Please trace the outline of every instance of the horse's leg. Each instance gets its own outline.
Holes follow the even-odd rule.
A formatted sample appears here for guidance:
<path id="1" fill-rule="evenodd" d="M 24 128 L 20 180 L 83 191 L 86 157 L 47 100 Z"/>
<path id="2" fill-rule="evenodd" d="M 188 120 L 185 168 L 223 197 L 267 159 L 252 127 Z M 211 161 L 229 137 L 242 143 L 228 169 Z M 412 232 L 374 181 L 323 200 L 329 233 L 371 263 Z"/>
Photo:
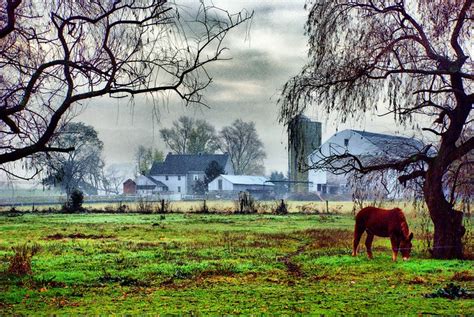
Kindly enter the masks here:
<path id="1" fill-rule="evenodd" d="M 364 233 L 365 229 L 365 228 L 356 222 L 354 232 L 353 249 L 352 256 L 357 256 L 358 246 L 363 233 Z"/>
<path id="2" fill-rule="evenodd" d="M 390 236 L 391 243 L 392 249 L 392 260 L 395 261 L 397 260 L 397 258 L 399 247 L 400 241 L 397 237 L 392 235 L 393 236 Z"/>
<path id="3" fill-rule="evenodd" d="M 365 243 L 368 258 L 371 259 L 373 258 L 372 253 L 372 252 L 371 248 L 374 236 L 372 233 L 367 232 L 367 237 Z"/>

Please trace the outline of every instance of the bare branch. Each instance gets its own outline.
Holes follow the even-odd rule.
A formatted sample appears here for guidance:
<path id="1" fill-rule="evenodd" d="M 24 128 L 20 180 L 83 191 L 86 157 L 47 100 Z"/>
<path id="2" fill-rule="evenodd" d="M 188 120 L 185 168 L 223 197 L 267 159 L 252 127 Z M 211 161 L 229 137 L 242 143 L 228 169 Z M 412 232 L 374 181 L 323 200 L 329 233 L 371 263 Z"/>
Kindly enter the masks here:
<path id="1" fill-rule="evenodd" d="M 43 151 L 70 150 L 50 145 L 58 129 L 65 124 L 75 105 L 84 100 L 107 95 L 120 98 L 140 94 L 153 94 L 172 91 L 187 104 L 205 105 L 201 95 L 212 81 L 205 68 L 212 62 L 226 59 L 224 41 L 228 32 L 252 18 L 252 14 L 243 12 L 234 15 L 218 8 L 201 3 L 193 21 L 191 14 L 163 0 L 86 1 L 82 0 L 72 1 L 46 2 L 44 6 L 28 7 L 32 12 L 29 16 L 18 14 L 14 9 L 22 0 L 7 0 L 7 11 L 12 13 L 14 19 L 9 19 L 6 24 L 14 23 L 14 27 L 0 45 L 0 136 L 0 164 L 14 161 Z"/>
<path id="2" fill-rule="evenodd" d="M 6 19 L 6 23 L 2 21 L 5 25 L 1 25 L 0 32 L 0 39 L 4 38 L 14 30 L 16 20 L 15 11 L 18 7 L 21 4 L 22 0 L 6 0 L 6 6 L 5 10 L 7 14 Z"/>

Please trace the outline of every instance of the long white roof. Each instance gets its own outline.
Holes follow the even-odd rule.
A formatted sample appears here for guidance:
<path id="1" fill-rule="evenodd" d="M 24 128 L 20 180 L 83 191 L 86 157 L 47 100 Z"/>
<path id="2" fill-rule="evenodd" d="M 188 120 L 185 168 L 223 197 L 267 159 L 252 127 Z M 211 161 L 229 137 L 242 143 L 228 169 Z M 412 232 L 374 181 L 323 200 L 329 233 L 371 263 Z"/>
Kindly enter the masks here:
<path id="1" fill-rule="evenodd" d="M 267 177 L 262 176 L 240 175 L 226 175 L 222 174 L 221 177 L 225 179 L 234 184 L 247 185 L 257 185 L 274 186 L 274 184 L 268 181 Z"/>

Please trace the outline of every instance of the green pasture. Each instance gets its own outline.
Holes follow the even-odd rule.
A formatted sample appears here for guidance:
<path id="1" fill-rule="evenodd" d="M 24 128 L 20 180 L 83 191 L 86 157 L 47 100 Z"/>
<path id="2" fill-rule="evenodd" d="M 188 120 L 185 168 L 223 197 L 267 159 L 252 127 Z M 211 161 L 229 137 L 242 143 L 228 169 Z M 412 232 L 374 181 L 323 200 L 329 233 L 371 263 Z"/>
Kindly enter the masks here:
<path id="1" fill-rule="evenodd" d="M 470 261 L 445 261 L 428 259 L 424 252 L 421 240 L 416 239 L 411 261 L 392 263 L 388 239 L 377 238 L 374 243 L 374 260 L 368 260 L 362 247 L 362 254 L 355 258 L 350 256 L 353 225 L 353 218 L 350 213 L 336 215 L 296 214 L 281 216 L 266 214 L 247 215 L 178 213 L 162 215 L 126 214 L 45 214 L 14 216 L 0 216 L 0 307 L 1 315 L 138 314 L 303 314 L 364 314 L 368 313 L 397 315 L 434 314 L 474 315 L 474 299 L 429 298 L 425 296 L 451 283 L 474 292 L 474 263 Z M 39 252 L 32 258 L 32 275 L 18 277 L 8 273 L 10 257 L 14 254 L 12 247 L 25 244 L 39 246 Z M 416 236 L 420 219 L 410 216 L 408 221 Z M 473 248 L 472 239 L 468 247 Z"/>

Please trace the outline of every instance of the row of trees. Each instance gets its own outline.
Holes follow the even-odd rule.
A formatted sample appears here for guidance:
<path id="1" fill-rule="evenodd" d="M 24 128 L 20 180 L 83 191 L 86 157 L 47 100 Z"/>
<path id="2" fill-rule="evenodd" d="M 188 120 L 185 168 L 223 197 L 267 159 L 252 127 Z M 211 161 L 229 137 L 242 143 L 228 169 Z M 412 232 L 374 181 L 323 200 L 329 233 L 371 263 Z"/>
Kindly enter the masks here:
<path id="1" fill-rule="evenodd" d="M 160 130 L 160 134 L 167 147 L 175 154 L 213 154 L 219 151 L 223 153 L 229 154 L 235 174 L 244 174 L 251 175 L 264 173 L 263 159 L 266 157 L 263 144 L 257 133 L 254 122 L 246 122 L 240 119 L 235 120 L 231 125 L 224 127 L 217 133 L 215 128 L 205 120 L 191 118 L 187 116 L 181 116 L 178 120 L 174 121 L 171 128 L 164 128 Z M 151 149 L 148 149 L 149 152 L 157 153 Z M 152 164 L 147 164 L 149 169 Z"/>
<path id="2" fill-rule="evenodd" d="M 98 190 L 118 194 L 124 177 L 122 172 L 113 166 L 106 168 L 102 155 L 104 145 L 94 128 L 83 123 L 70 122 L 62 127 L 52 145 L 58 147 L 74 147 L 74 151 L 43 153 L 36 158 L 35 164 L 43 167 L 45 176 L 42 181 L 44 185 L 59 188 L 69 195 L 75 189 L 79 189 L 89 194 L 97 194 Z M 222 129 L 221 134 L 226 135 L 221 142 L 227 146 L 230 150 L 231 161 L 238 170 L 250 173 L 257 172 L 263 172 L 261 161 L 265 155 L 262 149 L 263 145 L 256 135 L 254 124 L 236 120 L 233 125 Z M 147 174 L 155 161 L 160 162 L 164 160 L 163 152 L 155 148 L 140 145 L 137 149 L 135 155 L 137 174 Z M 194 120 L 188 117 L 182 117 L 174 123 L 174 129 L 162 129 L 172 136 L 180 131 L 178 122 L 192 123 L 185 126 L 189 129 L 191 135 L 198 135 L 197 139 L 208 140 L 202 143 L 216 142 L 218 138 L 215 133 L 211 134 L 200 134 L 199 131 L 204 131 L 203 126 L 211 127 L 213 132 L 213 127 L 203 120 Z M 210 181 L 223 172 L 223 167 L 211 164 L 206 171 L 206 180 L 196 185 L 196 192 L 201 193 Z M 192 138 L 183 144 L 193 144 Z M 241 134 L 243 127 L 248 130 Z"/>

